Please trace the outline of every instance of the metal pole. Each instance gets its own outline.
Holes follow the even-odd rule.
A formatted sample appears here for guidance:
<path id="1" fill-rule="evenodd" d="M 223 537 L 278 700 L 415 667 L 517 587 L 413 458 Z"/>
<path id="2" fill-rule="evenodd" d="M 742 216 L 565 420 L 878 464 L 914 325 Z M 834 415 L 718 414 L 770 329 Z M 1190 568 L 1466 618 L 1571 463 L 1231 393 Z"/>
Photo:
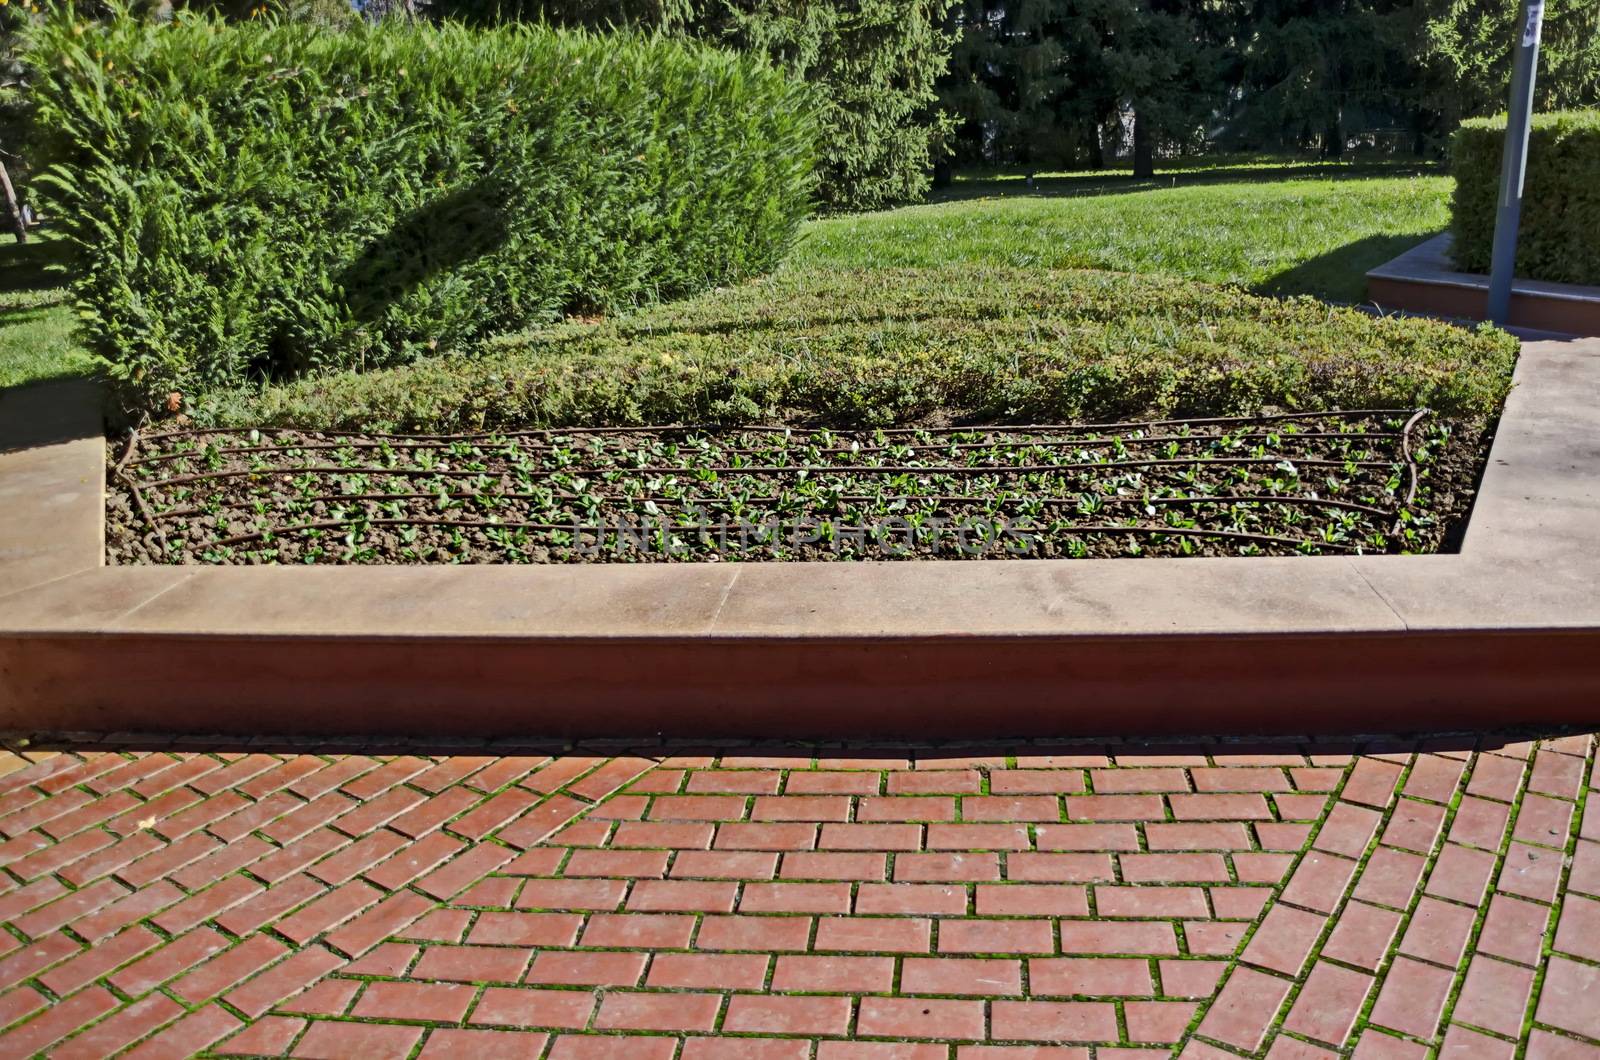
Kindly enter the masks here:
<path id="1" fill-rule="evenodd" d="M 1517 46 L 1514 56 L 1510 102 L 1503 151 L 1501 185 L 1492 253 L 1487 315 L 1492 322 L 1505 326 L 1509 320 L 1518 234 L 1526 168 L 1526 161 L 1541 33 L 1544 0 L 1524 0 Z"/>
<path id="2" fill-rule="evenodd" d="M 0 187 L 3 191 L 13 229 L 18 243 L 27 243 L 27 221 L 23 209 L 16 196 L 11 180 L 3 162 L 0 162 Z"/>

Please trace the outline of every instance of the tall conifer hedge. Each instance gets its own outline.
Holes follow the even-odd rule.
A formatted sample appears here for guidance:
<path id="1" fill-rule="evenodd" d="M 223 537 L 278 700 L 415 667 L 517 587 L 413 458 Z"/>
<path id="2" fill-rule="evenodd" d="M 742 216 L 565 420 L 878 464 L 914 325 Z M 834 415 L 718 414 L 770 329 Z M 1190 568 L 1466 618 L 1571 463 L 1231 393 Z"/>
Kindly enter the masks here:
<path id="1" fill-rule="evenodd" d="M 50 164 L 43 205 L 74 246 L 73 281 L 89 343 L 137 406 L 168 394 L 317 371 L 392 365 L 472 343 L 481 336 L 579 311 L 606 310 L 696 291 L 765 271 L 781 260 L 813 198 L 816 129 L 810 91 L 763 60 L 663 36 L 599 35 L 520 25 L 483 30 L 393 20 L 334 32 L 306 23 L 234 24 L 182 13 L 165 25 L 120 18 L 89 24 L 67 13 L 34 27 L 28 43 L 35 125 Z"/>

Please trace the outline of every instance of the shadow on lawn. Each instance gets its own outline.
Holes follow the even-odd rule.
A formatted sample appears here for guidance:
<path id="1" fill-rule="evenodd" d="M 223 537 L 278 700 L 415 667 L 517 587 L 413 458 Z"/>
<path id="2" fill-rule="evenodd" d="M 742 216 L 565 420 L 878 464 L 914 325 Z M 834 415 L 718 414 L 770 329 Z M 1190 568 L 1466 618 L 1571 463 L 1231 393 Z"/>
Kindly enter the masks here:
<path id="1" fill-rule="evenodd" d="M 1367 272 L 1425 241 L 1436 233 L 1380 234 L 1368 236 L 1308 259 L 1293 267 L 1273 275 L 1252 288 L 1258 293 L 1280 297 L 1310 295 L 1327 300 L 1362 302 L 1366 297 L 1364 276 Z"/>
<path id="2" fill-rule="evenodd" d="M 16 378 L 14 373 L 6 371 L 14 357 L 21 359 L 23 382 L 0 387 L 0 399 L 37 387 L 88 377 L 93 373 L 86 363 L 56 363 L 51 351 L 60 341 L 61 332 L 70 329 L 70 293 L 65 289 L 68 245 L 47 231 L 35 231 L 27 244 L 16 243 L 9 234 L 0 238 L 0 363 L 0 378 Z"/>
<path id="3" fill-rule="evenodd" d="M 1290 179 L 1353 179 L 1437 175 L 1443 171 L 1437 165 L 1420 161 L 1353 163 L 1327 163 L 1310 161 L 1302 163 L 1291 162 L 1272 167 L 1241 165 L 1158 173 L 1153 179 L 1138 179 L 1125 172 L 1111 173 L 1084 172 L 1036 177 L 1032 189 L 1021 174 L 959 177 L 954 184 L 933 191 L 927 200 L 932 203 L 952 202 L 984 198 L 1048 198 L 1096 196 L 1225 183 L 1269 183 Z"/>
<path id="4" fill-rule="evenodd" d="M 59 240 L 42 240 L 36 237 L 28 243 L 16 243 L 8 234 L 0 242 L 0 300 L 6 294 L 49 290 L 61 287 L 64 277 L 62 270 L 67 262 L 67 245 Z M 28 301 L 18 308 L 33 309 L 45 304 L 37 301 Z M 9 308 L 0 309 L 0 313 L 8 314 L 16 310 Z"/>
<path id="5" fill-rule="evenodd" d="M 0 455 L 81 440 L 87 437 L 98 437 L 104 403 L 104 391 L 98 379 L 85 377 L 64 377 L 38 380 L 11 387 L 0 387 Z M 94 413 L 86 418 L 85 409 Z"/>
<path id="6" fill-rule="evenodd" d="M 62 241 L 36 238 L 25 244 L 17 243 L 7 234 L 0 243 L 0 327 L 32 323 L 49 316 L 52 310 L 69 302 L 70 297 L 64 288 L 67 247 Z M 55 292 L 51 296 L 40 292 Z"/>

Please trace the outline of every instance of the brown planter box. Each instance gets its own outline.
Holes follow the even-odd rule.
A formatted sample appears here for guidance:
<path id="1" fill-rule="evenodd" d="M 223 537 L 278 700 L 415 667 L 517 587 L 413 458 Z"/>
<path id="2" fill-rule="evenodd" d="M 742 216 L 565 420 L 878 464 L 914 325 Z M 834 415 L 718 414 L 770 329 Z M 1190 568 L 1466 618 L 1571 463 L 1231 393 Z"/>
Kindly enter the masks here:
<path id="1" fill-rule="evenodd" d="M 1397 731 L 1600 721 L 1600 341 L 1527 343 L 1460 555 L 865 563 L 293 568 L 104 567 L 101 491 L 104 461 L 97 406 L 81 388 L 39 388 L 0 395 L 0 729 L 402 735 L 949 736 Z"/>
<path id="2" fill-rule="evenodd" d="M 1382 309 L 1464 320 L 1485 320 L 1487 315 L 1488 277 L 1454 271 L 1449 258 L 1450 234 L 1440 235 L 1367 273 L 1368 298 Z M 1509 324 L 1517 328 L 1570 336 L 1600 336 L 1600 287 L 1517 280 L 1513 284 Z"/>

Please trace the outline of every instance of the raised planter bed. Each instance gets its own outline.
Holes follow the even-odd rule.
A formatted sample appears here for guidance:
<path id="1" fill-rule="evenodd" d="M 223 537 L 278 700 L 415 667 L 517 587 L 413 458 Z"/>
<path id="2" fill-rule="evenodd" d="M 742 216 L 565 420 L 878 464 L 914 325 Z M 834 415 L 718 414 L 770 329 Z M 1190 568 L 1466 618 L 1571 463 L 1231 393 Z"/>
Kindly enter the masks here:
<path id="1" fill-rule="evenodd" d="M 0 691 L 0 728 L 469 734 L 646 733 L 836 736 L 1104 732 L 1344 731 L 1595 720 L 1600 714 L 1600 559 L 1600 412 L 1600 343 L 1527 343 L 1459 555 L 1012 561 L 1004 563 L 840 563 L 353 567 L 104 566 L 103 452 L 96 406 L 82 390 L 10 393 L 0 413 Z"/>
<path id="2" fill-rule="evenodd" d="M 1449 258 L 1451 236 L 1447 233 L 1427 241 L 1367 273 L 1368 298 L 1384 310 L 1395 310 L 1465 320 L 1485 320 L 1487 312 L 1488 276 L 1456 272 Z M 1573 336 L 1600 336 L 1600 287 L 1517 279 L 1513 285 L 1509 325 L 1519 328 Z"/>
<path id="3" fill-rule="evenodd" d="M 463 435 L 398 435 L 285 431 L 173 431 L 114 444 L 108 458 L 108 563 L 536 563 L 1000 559 L 1141 556 L 1374 554 L 1436 551 L 1469 506 L 1485 439 L 1480 429 L 1441 420 L 1418 408 L 1059 426 L 986 426 L 846 432 L 787 428 L 552 430 Z"/>

